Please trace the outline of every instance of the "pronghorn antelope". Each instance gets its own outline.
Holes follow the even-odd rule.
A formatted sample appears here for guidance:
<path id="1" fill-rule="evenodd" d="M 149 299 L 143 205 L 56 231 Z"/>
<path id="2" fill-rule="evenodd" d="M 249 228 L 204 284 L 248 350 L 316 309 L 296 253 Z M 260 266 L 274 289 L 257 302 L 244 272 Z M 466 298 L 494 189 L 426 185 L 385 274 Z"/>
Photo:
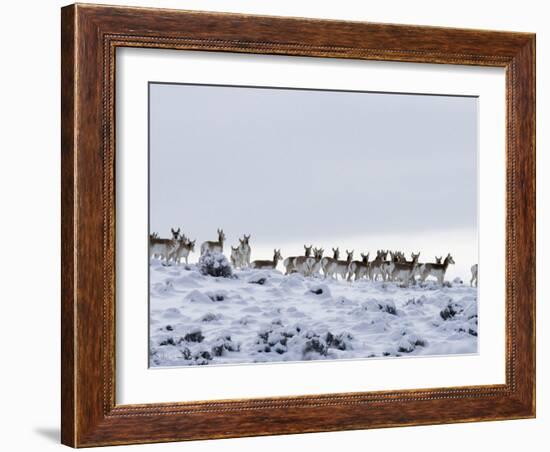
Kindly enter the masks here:
<path id="1" fill-rule="evenodd" d="M 346 250 L 346 254 L 347 256 L 346 260 L 334 260 L 328 264 L 328 275 L 335 278 L 337 280 L 339 275 L 342 279 L 346 279 L 349 269 L 351 263 L 353 259 L 353 255 L 354 251 L 350 251 Z"/>
<path id="2" fill-rule="evenodd" d="M 276 269 L 276 268 L 280 259 L 281 261 L 282 259 L 281 251 L 275 249 L 274 252 L 273 260 L 257 260 L 253 261 L 250 265 L 251 268 L 258 269 Z"/>
<path id="3" fill-rule="evenodd" d="M 392 263 L 392 268 L 391 279 L 397 281 L 401 281 L 407 286 L 408 286 L 412 278 L 414 282 L 414 276 L 416 269 L 418 266 L 418 260 L 420 253 L 415 254 L 411 252 L 412 261 L 401 262 L 397 261 Z"/>
<path id="4" fill-rule="evenodd" d="M 186 236 L 183 233 L 180 237 L 181 229 L 179 228 L 176 230 L 175 231 L 172 227 L 171 229 L 171 232 L 174 240 L 178 240 L 181 236 L 184 237 Z"/>
<path id="5" fill-rule="evenodd" d="M 183 234 L 178 240 L 178 245 L 174 251 L 168 256 L 168 261 L 171 257 L 175 262 L 176 264 L 179 263 L 181 258 L 185 258 L 185 263 L 188 264 L 188 257 L 190 253 L 195 251 L 195 246 L 196 240 L 191 241 L 186 238 Z"/>
<path id="6" fill-rule="evenodd" d="M 160 259 L 164 258 L 168 264 L 169 258 L 173 252 L 177 249 L 178 245 L 178 240 L 172 239 L 150 238 L 149 245 L 149 254 L 150 258 L 160 257 Z"/>
<path id="7" fill-rule="evenodd" d="M 429 275 L 435 277 L 440 285 L 443 285 L 445 274 L 449 264 L 456 264 L 449 252 L 442 264 L 434 263 L 427 263 L 423 265 L 421 280 L 423 283 Z"/>
<path id="8" fill-rule="evenodd" d="M 312 249 L 313 249 L 313 245 L 308 246 L 304 245 L 305 252 L 304 256 L 297 256 L 289 257 L 284 260 L 283 264 L 286 270 L 284 275 L 288 275 L 294 272 L 299 272 L 305 275 L 306 269 L 307 271 L 306 264 L 307 259 L 311 257 Z"/>
<path id="9" fill-rule="evenodd" d="M 236 268 L 243 268 L 242 257 L 240 246 L 235 247 L 231 246 L 231 252 L 230 259 L 233 267 Z"/>
<path id="10" fill-rule="evenodd" d="M 354 275 L 354 282 L 363 277 L 368 277 L 369 263 L 369 253 L 365 254 L 361 253 L 362 260 L 360 261 L 358 260 L 354 261 L 350 264 L 348 276 L 348 281 L 352 281 L 351 280 L 352 275 Z"/>
<path id="11" fill-rule="evenodd" d="M 419 279 L 421 279 L 425 264 L 426 263 L 418 263 L 418 266 L 417 266 L 413 276 L 413 279 L 414 277 L 416 280 L 417 275 Z M 443 259 L 442 256 L 440 257 L 435 256 L 435 263 L 437 264 L 441 264 Z"/>
<path id="12" fill-rule="evenodd" d="M 376 258 L 370 263 L 369 270 L 369 277 L 372 281 L 376 281 L 379 274 L 384 281 L 386 276 L 384 267 L 387 262 L 386 261 L 388 251 L 378 250 Z"/>
<path id="13" fill-rule="evenodd" d="M 471 272 L 472 276 L 470 282 L 470 286 L 474 287 L 474 282 L 476 288 L 478 285 L 478 264 L 474 264 L 471 268 Z"/>
<path id="14" fill-rule="evenodd" d="M 383 273 L 383 280 L 389 281 L 393 279 L 392 275 L 395 263 L 400 262 L 406 262 L 406 260 L 403 252 L 397 251 L 390 251 L 390 260 L 385 262 L 381 265 L 381 269 Z"/>
<path id="15" fill-rule="evenodd" d="M 332 248 L 333 253 L 333 257 L 323 257 L 321 260 L 321 268 L 323 272 L 325 278 L 330 275 L 329 274 L 329 267 L 331 263 L 338 260 L 340 256 L 340 252 L 338 247 L 336 248 Z"/>
<path id="16" fill-rule="evenodd" d="M 207 241 L 201 244 L 201 255 L 204 255 L 207 251 L 214 252 L 218 252 L 223 253 L 223 248 L 226 237 L 222 229 L 217 229 L 218 237 L 218 241 Z"/>
<path id="17" fill-rule="evenodd" d="M 318 275 L 321 268 L 321 262 L 323 258 L 324 249 L 320 248 L 314 248 L 313 253 L 314 251 L 314 256 L 308 258 L 307 263 L 308 268 L 307 273 L 308 276 L 314 276 Z"/>
<path id="18" fill-rule="evenodd" d="M 159 236 L 157 232 L 154 232 L 149 234 L 149 245 L 151 249 L 151 244 L 152 240 L 157 239 L 159 239 Z M 156 258 L 157 256 L 158 255 L 154 253 L 153 255 L 150 255 L 150 258 Z"/>
<path id="19" fill-rule="evenodd" d="M 250 235 L 249 235 L 244 234 L 243 239 L 239 239 L 240 244 L 239 245 L 239 251 L 241 255 L 241 262 L 240 266 L 243 267 L 249 267 L 250 265 L 251 249 L 249 243 Z"/>
<path id="20" fill-rule="evenodd" d="M 185 234 L 181 234 L 181 230 L 179 227 L 176 231 L 171 227 L 172 239 L 163 239 L 159 237 L 158 233 L 154 232 L 149 235 L 149 252 L 150 258 L 154 258 L 165 259 L 167 263 L 171 254 L 178 245 L 178 241 L 181 237 L 185 238 Z"/>

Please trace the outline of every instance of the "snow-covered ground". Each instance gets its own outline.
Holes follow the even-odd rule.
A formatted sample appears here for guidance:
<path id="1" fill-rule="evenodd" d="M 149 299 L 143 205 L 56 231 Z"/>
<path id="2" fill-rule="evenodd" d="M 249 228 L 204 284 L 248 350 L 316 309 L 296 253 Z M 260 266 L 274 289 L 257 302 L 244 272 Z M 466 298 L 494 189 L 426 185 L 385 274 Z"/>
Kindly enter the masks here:
<path id="1" fill-rule="evenodd" d="M 164 266 L 154 259 L 150 265 L 150 363 L 151 367 L 239 363 L 295 361 L 323 359 L 338 359 L 477 353 L 477 290 L 459 282 L 452 283 L 451 287 L 439 287 L 432 281 L 424 287 L 414 286 L 403 288 L 394 283 L 373 282 L 366 280 L 351 283 L 297 275 L 283 276 L 280 271 L 237 270 L 233 278 L 213 277 L 201 274 L 195 265 Z"/>

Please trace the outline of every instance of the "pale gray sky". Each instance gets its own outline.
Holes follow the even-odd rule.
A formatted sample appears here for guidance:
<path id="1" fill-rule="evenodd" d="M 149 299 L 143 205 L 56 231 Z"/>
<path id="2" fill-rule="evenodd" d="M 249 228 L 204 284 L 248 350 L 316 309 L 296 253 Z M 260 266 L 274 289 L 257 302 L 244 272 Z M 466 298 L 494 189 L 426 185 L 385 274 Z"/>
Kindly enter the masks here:
<path id="1" fill-rule="evenodd" d="M 225 228 L 230 243 L 235 243 L 239 234 L 248 233 L 267 247 L 274 247 L 283 242 L 326 241 L 344 237 L 392 235 L 442 234 L 459 230 L 469 237 L 475 237 L 477 224 L 477 98 L 465 97 L 213 86 L 151 83 L 150 91 L 150 228 L 166 237 L 172 225 L 182 226 L 189 237 L 203 240 L 214 239 L 217 227 Z M 372 249 L 391 245 L 373 244 Z"/>

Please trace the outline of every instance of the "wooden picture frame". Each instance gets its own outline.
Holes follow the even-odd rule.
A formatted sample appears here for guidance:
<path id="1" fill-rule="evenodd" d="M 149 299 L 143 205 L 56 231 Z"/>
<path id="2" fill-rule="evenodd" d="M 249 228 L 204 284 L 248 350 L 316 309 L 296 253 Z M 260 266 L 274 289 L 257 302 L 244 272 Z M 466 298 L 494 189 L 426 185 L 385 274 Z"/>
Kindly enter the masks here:
<path id="1" fill-rule="evenodd" d="M 535 34 L 367 23 L 75 4 L 62 8 L 62 350 L 62 443 L 77 447 L 359 429 L 398 426 L 528 418 L 535 417 Z M 115 50 L 119 47 L 137 47 L 338 58 L 503 67 L 506 71 L 506 384 L 498 385 L 355 393 L 200 402 L 181 402 L 141 405 L 116 405 L 115 400 L 115 149 Z"/>

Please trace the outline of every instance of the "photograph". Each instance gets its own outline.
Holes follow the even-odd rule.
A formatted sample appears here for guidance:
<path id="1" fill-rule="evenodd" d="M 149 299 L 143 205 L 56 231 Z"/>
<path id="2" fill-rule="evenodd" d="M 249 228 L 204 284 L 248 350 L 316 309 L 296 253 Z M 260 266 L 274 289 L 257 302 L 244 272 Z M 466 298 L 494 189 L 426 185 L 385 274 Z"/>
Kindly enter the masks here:
<path id="1" fill-rule="evenodd" d="M 476 354 L 478 350 L 478 97 L 470 96 L 313 89 L 286 87 L 213 85 L 149 82 L 149 367 L 163 367 L 291 362 L 342 359 L 386 359 L 423 356 Z"/>

